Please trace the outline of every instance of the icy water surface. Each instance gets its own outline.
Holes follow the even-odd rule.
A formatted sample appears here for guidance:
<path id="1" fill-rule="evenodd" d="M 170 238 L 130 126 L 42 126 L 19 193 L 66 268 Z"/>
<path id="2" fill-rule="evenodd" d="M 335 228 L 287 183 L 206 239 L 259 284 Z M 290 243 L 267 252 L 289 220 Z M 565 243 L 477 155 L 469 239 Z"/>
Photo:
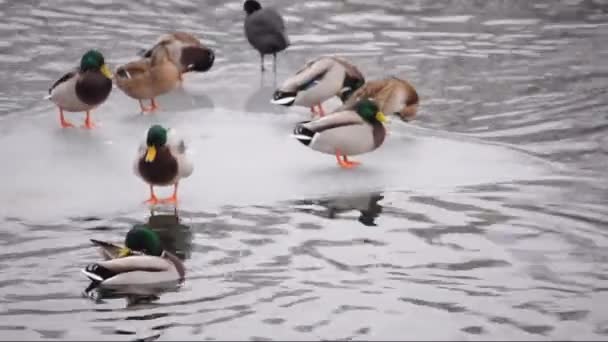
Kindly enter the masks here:
<path id="1" fill-rule="evenodd" d="M 0 151 L 4 158 L 0 170 L 0 339 L 5 340 L 364 340 L 547 340 L 552 339 L 605 340 L 608 336 L 607 164 L 608 1 L 265 1 L 284 13 L 293 45 L 279 57 L 278 74 L 260 74 L 257 55 L 243 37 L 241 1 L 88 1 L 1 1 L 0 48 Z M 419 119 L 407 125 L 393 117 L 387 142 L 376 152 L 356 158 L 363 166 L 354 170 L 340 170 L 331 156 L 316 154 L 288 136 L 295 123 L 309 117 L 306 109 L 288 109 L 268 103 L 274 87 L 309 58 L 335 53 L 350 59 L 372 80 L 394 74 L 412 81 L 421 96 Z M 101 127 L 93 131 L 59 129 L 56 108 L 42 98 L 50 85 L 78 60 L 86 48 L 99 48 L 113 67 L 128 60 L 160 34 L 172 30 L 192 31 L 216 51 L 216 61 L 210 73 L 187 75 L 183 87 L 159 98 L 161 109 L 156 115 L 140 116 L 137 103 L 116 89 L 93 116 Z M 129 302 L 124 298 L 85 299 L 80 294 L 89 283 L 79 270 L 99 257 L 89 238 L 120 242 L 129 228 L 146 223 L 160 234 L 167 249 L 184 258 L 188 276 L 183 286 L 152 301 Z M 152 212 L 142 204 L 148 188 L 131 173 L 135 149 L 152 122 L 174 126 L 190 143 L 195 173 L 182 183 L 179 210 L 164 207 Z M 81 123 L 83 114 L 70 114 L 71 121 Z"/>

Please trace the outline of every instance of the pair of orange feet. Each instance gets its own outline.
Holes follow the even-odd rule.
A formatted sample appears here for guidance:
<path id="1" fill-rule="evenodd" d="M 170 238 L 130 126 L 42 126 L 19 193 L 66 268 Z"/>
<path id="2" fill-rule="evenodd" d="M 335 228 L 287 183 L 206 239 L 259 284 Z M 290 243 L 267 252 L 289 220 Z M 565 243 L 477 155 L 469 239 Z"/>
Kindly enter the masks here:
<path id="1" fill-rule="evenodd" d="M 321 104 L 317 104 L 310 107 L 311 112 L 313 117 L 317 116 L 317 115 L 321 117 L 325 116 L 325 113 Z M 318 108 L 318 110 L 314 109 L 317 108 Z"/>
<path id="2" fill-rule="evenodd" d="M 62 128 L 71 128 L 75 127 L 75 125 L 65 119 L 63 111 L 64 110 L 60 108 L 60 124 Z M 96 126 L 90 117 L 90 113 L 88 110 L 86 113 L 86 118 L 82 127 L 88 129 L 92 129 L 96 127 Z"/>
<path id="3" fill-rule="evenodd" d="M 150 107 L 145 107 L 142 101 L 143 100 L 139 100 L 141 111 L 141 113 L 148 113 L 155 112 L 159 107 L 156 102 L 154 98 L 152 98 L 150 102 Z"/>
<path id="4" fill-rule="evenodd" d="M 348 160 L 348 158 L 346 155 L 342 155 L 338 152 L 336 152 L 336 157 L 338 164 L 341 168 L 350 169 L 356 167 L 361 164 L 357 161 Z"/>
<path id="5" fill-rule="evenodd" d="M 175 195 L 165 199 L 159 199 L 154 195 L 153 195 L 143 203 L 151 205 L 164 204 L 176 204 L 178 200 L 176 196 Z"/>

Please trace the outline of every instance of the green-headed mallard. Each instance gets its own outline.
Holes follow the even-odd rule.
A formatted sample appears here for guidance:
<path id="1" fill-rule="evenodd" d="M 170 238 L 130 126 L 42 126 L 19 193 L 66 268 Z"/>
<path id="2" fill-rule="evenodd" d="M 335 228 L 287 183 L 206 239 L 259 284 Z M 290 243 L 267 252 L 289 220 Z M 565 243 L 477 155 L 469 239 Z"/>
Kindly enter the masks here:
<path id="1" fill-rule="evenodd" d="M 355 161 L 349 161 L 347 156 L 370 152 L 381 146 L 385 139 L 386 130 L 383 124 L 387 121 L 385 115 L 378 109 L 378 105 L 369 98 L 358 101 L 353 110 L 347 110 L 333 113 L 315 120 L 298 123 L 295 128 L 293 136 L 299 141 L 312 149 L 323 153 L 335 155 L 339 165 L 343 168 L 352 168 L 360 163 Z"/>
<path id="2" fill-rule="evenodd" d="M 64 111 L 73 112 L 86 112 L 86 118 L 83 126 L 90 129 L 95 126 L 90 117 L 90 111 L 104 102 L 108 97 L 112 89 L 112 73 L 105 63 L 104 56 L 98 50 L 89 50 L 81 57 L 80 67 L 65 74 L 53 84 L 49 90 L 49 95 L 45 98 L 49 99 L 59 107 L 60 121 L 61 126 L 65 128 L 75 126 L 64 118 Z"/>
<path id="3" fill-rule="evenodd" d="M 273 54 L 273 70 L 276 74 L 276 54 L 284 50 L 290 45 L 290 41 L 287 35 L 283 18 L 274 8 L 263 8 L 257 0 L 246 0 L 243 4 L 243 8 L 246 13 L 246 17 L 244 23 L 244 29 L 245 35 L 250 45 L 256 49 L 260 55 L 260 61 L 261 71 L 265 72 L 264 63 L 264 56 L 267 54 Z"/>
<path id="4" fill-rule="evenodd" d="M 167 46 L 172 60 L 177 62 L 180 72 L 180 80 L 182 79 L 181 74 L 189 72 L 204 72 L 209 70 L 213 65 L 215 56 L 213 50 L 201 43 L 201 41 L 193 35 L 185 32 L 178 31 L 161 35 L 157 40 L 153 47 L 141 53 L 143 57 L 150 58 L 156 49 L 161 45 Z"/>
<path id="5" fill-rule="evenodd" d="M 369 81 L 356 91 L 352 95 L 343 105 L 336 110 L 344 110 L 353 108 L 357 101 L 363 98 L 373 98 L 378 105 L 380 110 L 388 115 L 393 114 L 397 115 L 404 121 L 411 121 L 416 115 L 419 103 L 419 97 L 414 87 L 408 81 L 395 77 L 391 77 L 386 79 Z"/>
<path id="6" fill-rule="evenodd" d="M 132 98 L 138 99 L 142 113 L 155 111 L 158 107 L 155 100 L 155 97 L 173 90 L 179 83 L 181 73 L 177 64 L 172 58 L 166 43 L 160 43 L 154 50 L 150 58 L 146 58 L 128 63 L 117 68 L 115 73 L 116 84 L 123 92 Z M 151 100 L 151 106 L 147 109 L 143 104 L 142 99 L 147 99 Z"/>
<path id="7" fill-rule="evenodd" d="M 150 188 L 150 198 L 145 202 L 153 205 L 159 203 L 177 203 L 177 192 L 179 181 L 191 175 L 193 171 L 193 163 L 187 158 L 186 151 L 186 146 L 184 140 L 179 137 L 174 129 L 166 129 L 159 125 L 153 125 L 148 129 L 147 134 L 146 141 L 141 144 L 138 150 L 134 165 L 134 172 L 148 184 Z M 174 188 L 173 195 L 167 199 L 159 200 L 155 195 L 153 186 L 168 186 L 173 184 Z"/>
<path id="8" fill-rule="evenodd" d="M 295 105 L 309 107 L 313 115 L 318 114 L 322 116 L 325 114 L 321 104 L 332 97 L 337 95 L 344 102 L 356 90 L 363 85 L 365 81 L 364 77 L 358 68 L 344 59 L 334 56 L 324 56 L 308 61 L 296 74 L 284 81 L 282 85 L 276 90 L 271 101 L 273 103 L 288 106 Z M 317 105 L 319 111 L 314 110 Z"/>
<path id="9" fill-rule="evenodd" d="M 82 271 L 92 282 L 84 292 L 88 292 L 97 287 L 105 288 L 122 287 L 132 285 L 140 285 L 176 281 L 183 281 L 185 276 L 185 268 L 181 260 L 174 255 L 167 251 L 163 250 L 159 237 L 155 232 L 145 227 L 138 226 L 131 229 L 127 234 L 124 241 L 124 247 L 112 243 L 96 240 L 91 240 L 95 245 L 99 246 L 102 254 L 106 260 L 87 265 Z"/>

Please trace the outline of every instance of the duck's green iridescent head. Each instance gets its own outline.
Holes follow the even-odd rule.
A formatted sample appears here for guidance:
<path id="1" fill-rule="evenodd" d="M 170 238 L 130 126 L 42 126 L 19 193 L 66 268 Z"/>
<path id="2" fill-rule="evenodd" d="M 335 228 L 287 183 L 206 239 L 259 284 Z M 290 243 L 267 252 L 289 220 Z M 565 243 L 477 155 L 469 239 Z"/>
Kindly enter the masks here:
<path id="1" fill-rule="evenodd" d="M 388 120 L 384 114 L 380 111 L 378 106 L 373 100 L 369 99 L 363 99 L 356 103 L 355 107 L 355 111 L 365 120 L 371 123 L 378 122 L 387 124 Z"/>
<path id="2" fill-rule="evenodd" d="M 112 74 L 110 70 L 106 64 L 105 65 L 105 60 L 102 54 L 97 50 L 92 49 L 88 51 L 82 56 L 80 65 L 80 69 L 82 72 L 89 71 L 99 71 L 108 78 L 112 78 Z"/>
<path id="3" fill-rule="evenodd" d="M 146 143 L 147 145 L 147 150 L 145 158 L 145 162 L 153 162 L 156 157 L 157 149 L 165 145 L 167 141 L 167 129 L 157 124 L 150 127 L 148 131 Z"/>
<path id="4" fill-rule="evenodd" d="M 161 243 L 157 233 L 144 226 L 135 226 L 127 234 L 125 238 L 125 248 L 121 251 L 120 256 L 121 257 L 129 255 L 134 251 L 140 252 L 152 256 L 161 256 L 163 251 Z"/>

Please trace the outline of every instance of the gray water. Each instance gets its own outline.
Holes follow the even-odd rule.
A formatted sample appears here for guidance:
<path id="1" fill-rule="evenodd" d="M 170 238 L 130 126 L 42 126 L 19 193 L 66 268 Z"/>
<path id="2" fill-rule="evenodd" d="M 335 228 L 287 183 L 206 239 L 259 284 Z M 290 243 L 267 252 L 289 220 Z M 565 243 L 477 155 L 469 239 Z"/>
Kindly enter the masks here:
<path id="1" fill-rule="evenodd" d="M 293 45 L 279 56 L 278 75 L 260 73 L 258 56 L 243 37 L 241 1 L 0 1 L 0 151 L 3 157 L 0 172 L 0 339 L 57 340 L 326 340 L 343 339 L 376 340 L 542 340 L 557 339 L 600 340 L 608 338 L 608 250 L 607 165 L 608 0 L 570 1 L 263 1 L 276 6 L 284 15 Z M 308 150 L 289 136 L 294 124 L 309 117 L 307 109 L 277 107 L 269 103 L 274 86 L 312 57 L 335 53 L 350 59 L 372 80 L 395 74 L 412 82 L 422 97 L 418 119 L 407 125 L 393 117 L 388 140 L 378 151 L 357 158 L 363 165 L 356 170 L 340 170 L 332 157 Z M 216 63 L 208 73 L 186 76 L 183 87 L 159 98 L 161 112 L 140 116 L 137 103 L 117 89 L 93 115 L 100 127 L 94 131 L 59 129 L 56 107 L 42 99 L 50 85 L 77 62 L 86 49 L 99 48 L 113 68 L 134 58 L 137 51 L 171 29 L 193 32 L 216 51 Z M 129 228 L 146 222 L 161 235 L 166 248 L 184 258 L 188 276 L 181 289 L 160 294 L 157 300 L 130 304 L 123 298 L 89 299 L 80 294 L 89 283 L 79 270 L 99 257 L 89 238 L 120 242 Z M 130 171 L 136 148 L 151 123 L 174 126 L 190 143 L 195 173 L 182 183 L 178 214 L 165 206 L 152 213 L 144 204 L 148 188 Z M 84 114 L 68 114 L 73 123 L 81 123 Z M 327 110 L 339 105 L 334 99 L 325 104 Z"/>

